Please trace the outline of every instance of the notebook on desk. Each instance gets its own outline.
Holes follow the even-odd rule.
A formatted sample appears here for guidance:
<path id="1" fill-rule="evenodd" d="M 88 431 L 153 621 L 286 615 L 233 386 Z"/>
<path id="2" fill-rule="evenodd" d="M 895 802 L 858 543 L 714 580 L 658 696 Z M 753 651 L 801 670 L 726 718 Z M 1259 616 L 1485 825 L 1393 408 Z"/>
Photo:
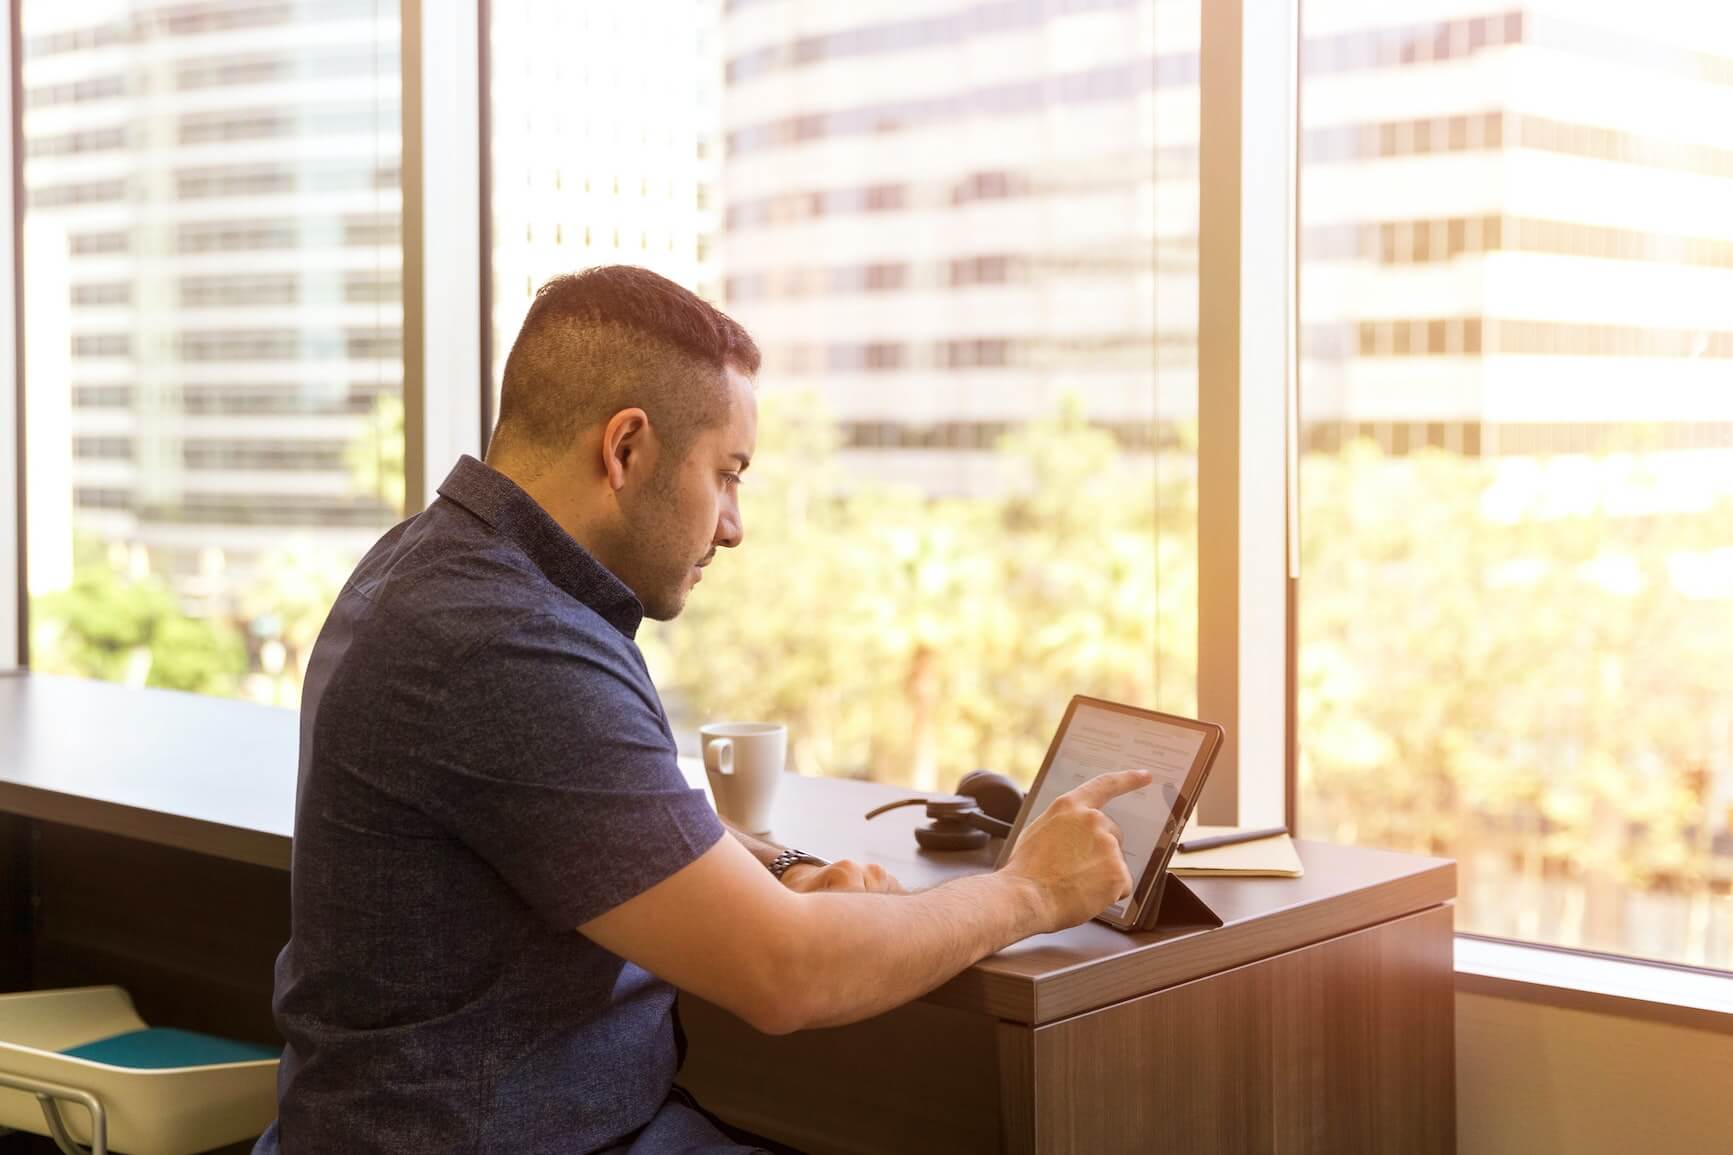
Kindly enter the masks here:
<path id="1" fill-rule="evenodd" d="M 1303 866 L 1291 838 L 1286 835 L 1278 836 L 1188 853 L 1175 854 L 1169 864 L 1170 871 L 1178 877 L 1302 877 Z M 1233 832 L 1236 827 L 1196 825 L 1186 828 L 1183 838 L 1200 838 Z"/>

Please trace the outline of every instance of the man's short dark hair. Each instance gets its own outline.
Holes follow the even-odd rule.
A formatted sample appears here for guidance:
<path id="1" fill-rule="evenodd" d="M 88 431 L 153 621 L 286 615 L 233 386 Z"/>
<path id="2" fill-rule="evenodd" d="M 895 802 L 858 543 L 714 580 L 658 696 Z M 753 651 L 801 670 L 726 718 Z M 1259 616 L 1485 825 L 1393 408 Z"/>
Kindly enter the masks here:
<path id="1" fill-rule="evenodd" d="M 687 289 L 645 268 L 612 264 L 552 278 L 537 291 L 504 366 L 498 421 L 490 448 L 547 459 L 566 451 L 580 433 L 631 406 L 644 409 L 659 439 L 678 457 L 698 433 L 725 421 L 730 400 L 723 369 L 728 365 L 751 377 L 760 366 L 760 351 L 743 327 Z"/>

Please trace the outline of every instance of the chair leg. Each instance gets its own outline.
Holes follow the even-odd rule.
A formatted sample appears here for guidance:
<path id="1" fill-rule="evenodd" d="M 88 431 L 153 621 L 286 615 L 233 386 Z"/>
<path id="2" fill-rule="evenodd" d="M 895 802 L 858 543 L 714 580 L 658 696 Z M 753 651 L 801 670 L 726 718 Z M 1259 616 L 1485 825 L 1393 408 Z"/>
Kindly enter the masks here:
<path id="1" fill-rule="evenodd" d="M 105 1108 L 97 1096 L 82 1089 L 0 1072 L 0 1085 L 33 1094 L 41 1106 L 50 1136 L 64 1155 L 108 1155 Z M 90 1116 L 91 1146 L 86 1149 L 73 1139 L 62 1115 L 60 1105 L 62 1101 L 74 1102 L 84 1106 Z"/>
<path id="2" fill-rule="evenodd" d="M 59 1099 L 47 1094 L 38 1094 L 37 1098 L 43 1112 L 51 1137 L 64 1155 L 106 1155 L 105 1138 L 93 1123 L 92 1147 L 87 1149 L 75 1141 L 66 1125 L 60 1109 Z"/>

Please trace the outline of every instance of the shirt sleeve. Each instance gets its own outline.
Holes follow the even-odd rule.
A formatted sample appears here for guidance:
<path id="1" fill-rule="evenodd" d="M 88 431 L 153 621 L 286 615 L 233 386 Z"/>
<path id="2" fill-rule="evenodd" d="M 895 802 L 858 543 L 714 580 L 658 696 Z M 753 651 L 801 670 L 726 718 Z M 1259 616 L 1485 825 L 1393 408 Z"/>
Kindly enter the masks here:
<path id="1" fill-rule="evenodd" d="M 568 622 L 543 614 L 513 625 L 470 654 L 449 685 L 445 731 L 425 762 L 429 779 L 418 792 L 430 815 L 493 867 L 515 892 L 552 924 L 570 929 L 593 919 L 662 881 L 706 852 L 725 832 L 702 792 L 687 786 L 651 684 L 625 641 L 591 637 Z"/>

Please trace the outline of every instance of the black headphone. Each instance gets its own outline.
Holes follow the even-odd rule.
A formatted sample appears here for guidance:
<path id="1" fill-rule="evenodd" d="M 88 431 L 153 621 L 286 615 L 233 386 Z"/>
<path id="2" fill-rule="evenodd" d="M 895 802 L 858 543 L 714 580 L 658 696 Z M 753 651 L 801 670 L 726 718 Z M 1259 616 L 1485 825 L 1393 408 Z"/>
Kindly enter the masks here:
<path id="1" fill-rule="evenodd" d="M 928 822 L 914 829 L 916 841 L 924 849 L 938 851 L 972 850 L 985 846 L 992 837 L 1007 837 L 1024 801 L 1022 790 L 1005 775 L 978 768 L 966 774 L 959 783 L 955 794 L 902 799 L 873 809 L 864 816 L 869 820 L 890 810 L 906 806 L 925 805 Z"/>

